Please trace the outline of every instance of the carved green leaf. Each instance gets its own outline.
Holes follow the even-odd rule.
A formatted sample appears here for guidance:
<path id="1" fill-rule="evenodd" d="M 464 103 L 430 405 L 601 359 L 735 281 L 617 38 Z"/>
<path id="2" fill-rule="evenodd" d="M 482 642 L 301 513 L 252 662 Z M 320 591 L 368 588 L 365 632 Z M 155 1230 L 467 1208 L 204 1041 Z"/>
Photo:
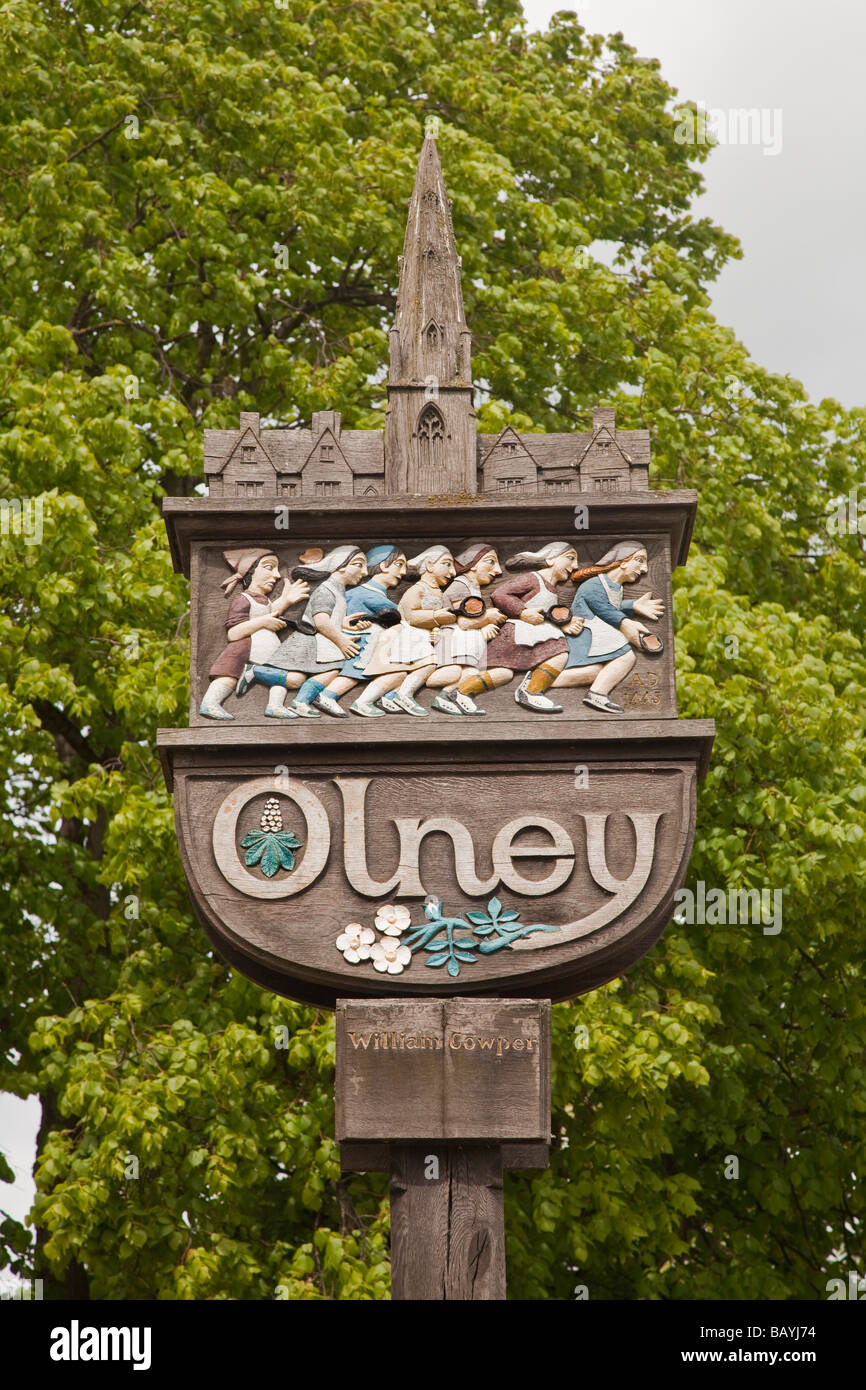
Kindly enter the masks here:
<path id="1" fill-rule="evenodd" d="M 261 866 L 263 874 L 270 878 L 275 874 L 280 865 L 280 857 L 274 836 L 270 836 L 264 850 L 261 861 Z"/>
<path id="2" fill-rule="evenodd" d="M 295 857 L 292 851 L 300 847 L 301 843 L 291 831 L 267 832 L 255 830 L 248 833 L 241 842 L 241 847 L 248 847 L 244 862 L 248 866 L 252 867 L 261 861 L 262 872 L 270 879 L 280 867 L 290 872 L 295 866 Z"/>
<path id="3" fill-rule="evenodd" d="M 441 967 L 445 962 L 449 960 L 449 952 L 446 951 L 432 956 L 426 961 L 426 965 L 430 967 Z"/>

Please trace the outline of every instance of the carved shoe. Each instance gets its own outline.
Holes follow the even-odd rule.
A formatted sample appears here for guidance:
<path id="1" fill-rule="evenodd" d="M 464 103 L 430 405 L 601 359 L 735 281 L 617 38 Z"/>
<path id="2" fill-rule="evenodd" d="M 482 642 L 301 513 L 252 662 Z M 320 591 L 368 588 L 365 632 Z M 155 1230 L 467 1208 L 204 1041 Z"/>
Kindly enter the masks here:
<path id="1" fill-rule="evenodd" d="M 323 693 L 320 693 L 313 703 L 315 708 L 337 718 L 348 718 L 348 712 L 342 709 L 334 698 Z"/>
<path id="2" fill-rule="evenodd" d="M 241 697 L 245 695 L 256 679 L 253 674 L 253 663 L 246 663 L 242 673 L 238 680 L 235 692 L 237 697 Z"/>
<path id="3" fill-rule="evenodd" d="M 264 711 L 266 717 L 281 719 L 294 719 L 298 717 L 297 713 L 291 708 L 283 705 L 275 706 L 267 705 Z"/>
<path id="4" fill-rule="evenodd" d="M 454 700 L 450 695 L 443 691 L 435 696 L 431 703 L 431 708 L 450 715 L 456 715 L 460 716 L 465 712 Z"/>
<path id="5" fill-rule="evenodd" d="M 486 712 L 478 707 L 474 702 L 470 696 L 459 691 L 449 692 L 449 697 L 466 715 L 483 716 Z"/>
<path id="6" fill-rule="evenodd" d="M 427 717 L 428 712 L 410 695 L 402 695 L 395 693 L 392 698 L 394 703 L 401 710 L 412 715 Z"/>
<path id="7" fill-rule="evenodd" d="M 540 694 L 531 694 L 521 686 L 515 693 L 515 700 L 517 704 L 538 712 L 553 713 L 562 712 L 562 706 L 556 704 L 545 696 Z"/>
<path id="8" fill-rule="evenodd" d="M 583 703 L 588 706 L 598 709 L 604 712 L 616 714 L 624 714 L 624 706 L 610 699 L 606 696 L 600 693 L 590 691 L 585 697 Z"/>
<path id="9" fill-rule="evenodd" d="M 357 699 L 350 705 L 350 709 L 357 714 L 366 717 L 383 717 L 383 711 L 371 703 Z"/>
<path id="10" fill-rule="evenodd" d="M 297 700 L 293 700 L 289 708 L 297 715 L 304 718 L 317 718 L 321 717 L 319 711 L 313 708 L 311 704 L 304 703 Z"/>
<path id="11" fill-rule="evenodd" d="M 203 701 L 199 707 L 199 713 L 203 716 L 214 720 L 229 721 L 234 719 L 234 716 L 220 706 L 215 704 L 208 704 Z"/>
<path id="12" fill-rule="evenodd" d="M 393 692 L 386 692 L 377 702 L 378 706 L 382 712 L 394 714 L 401 714 L 404 712 L 399 705 L 395 703 L 395 698 Z"/>

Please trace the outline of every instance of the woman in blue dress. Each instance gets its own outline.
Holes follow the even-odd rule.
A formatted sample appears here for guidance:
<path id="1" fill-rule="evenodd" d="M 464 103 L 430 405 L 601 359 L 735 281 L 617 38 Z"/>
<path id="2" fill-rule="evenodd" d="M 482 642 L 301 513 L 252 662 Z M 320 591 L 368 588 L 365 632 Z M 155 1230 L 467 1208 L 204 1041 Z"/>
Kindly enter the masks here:
<path id="1" fill-rule="evenodd" d="M 624 707 L 610 698 L 610 692 L 623 680 L 635 663 L 634 647 L 641 647 L 641 634 L 649 634 L 649 629 L 632 614 L 655 621 L 663 614 L 663 604 L 649 592 L 634 600 L 623 598 L 623 584 L 635 582 L 648 568 L 646 547 L 640 542 L 627 540 L 617 544 L 596 563 L 579 570 L 575 576 L 578 586 L 571 605 L 571 613 L 584 619 L 583 628 L 577 636 L 567 636 L 568 654 L 565 667 L 553 683 L 555 688 L 590 685 L 584 704 L 607 713 L 623 714 Z"/>
<path id="2" fill-rule="evenodd" d="M 388 596 L 388 590 L 399 584 L 406 574 L 406 557 L 398 548 L 388 543 L 371 548 L 365 556 L 369 577 L 348 592 L 346 598 L 346 621 L 362 618 L 370 620 L 370 628 L 359 637 L 357 654 L 344 662 L 338 674 L 331 679 L 317 701 L 317 707 L 336 717 L 348 717 L 337 702 L 341 696 L 359 683 L 370 681 L 365 669 L 382 633 L 390 626 L 399 624 L 401 616 L 397 603 Z M 381 716 L 383 712 L 362 695 L 350 705 L 354 712 L 374 717 Z"/>

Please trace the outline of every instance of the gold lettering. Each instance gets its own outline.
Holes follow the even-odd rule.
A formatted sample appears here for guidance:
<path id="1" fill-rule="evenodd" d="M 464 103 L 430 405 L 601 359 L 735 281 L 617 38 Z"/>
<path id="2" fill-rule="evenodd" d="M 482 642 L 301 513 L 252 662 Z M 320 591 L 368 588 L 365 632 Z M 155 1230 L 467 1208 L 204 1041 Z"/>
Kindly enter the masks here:
<path id="1" fill-rule="evenodd" d="M 406 1050 L 417 1050 L 417 1041 L 414 1037 L 409 1037 L 406 1041 Z"/>
<path id="2" fill-rule="evenodd" d="M 513 1050 L 522 1052 L 524 1048 L 524 1041 L 521 1039 L 514 1039 L 511 1045 Z"/>
<path id="3" fill-rule="evenodd" d="M 450 1035 L 449 1042 L 449 1046 L 451 1050 L 460 1050 L 462 1034 L 457 1033 Z"/>

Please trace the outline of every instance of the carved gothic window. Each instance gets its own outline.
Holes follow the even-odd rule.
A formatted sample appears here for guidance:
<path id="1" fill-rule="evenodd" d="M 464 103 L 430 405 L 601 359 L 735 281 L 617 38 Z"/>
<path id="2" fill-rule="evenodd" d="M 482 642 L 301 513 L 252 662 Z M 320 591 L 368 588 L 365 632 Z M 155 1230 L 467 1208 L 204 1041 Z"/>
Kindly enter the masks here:
<path id="1" fill-rule="evenodd" d="M 431 443 L 444 440 L 445 431 L 443 418 L 437 407 L 433 405 L 427 405 L 420 415 L 418 427 L 418 435 L 421 441 Z"/>
<path id="2" fill-rule="evenodd" d="M 426 341 L 428 349 L 433 350 L 438 350 L 440 343 L 440 334 L 439 329 L 435 322 L 431 321 L 428 325 L 425 332 Z"/>
<path id="3" fill-rule="evenodd" d="M 443 416 L 435 404 L 429 403 L 424 407 L 419 417 L 417 429 L 418 447 L 418 470 L 416 489 L 420 492 L 435 492 L 444 466 L 445 448 L 445 428 Z"/>

